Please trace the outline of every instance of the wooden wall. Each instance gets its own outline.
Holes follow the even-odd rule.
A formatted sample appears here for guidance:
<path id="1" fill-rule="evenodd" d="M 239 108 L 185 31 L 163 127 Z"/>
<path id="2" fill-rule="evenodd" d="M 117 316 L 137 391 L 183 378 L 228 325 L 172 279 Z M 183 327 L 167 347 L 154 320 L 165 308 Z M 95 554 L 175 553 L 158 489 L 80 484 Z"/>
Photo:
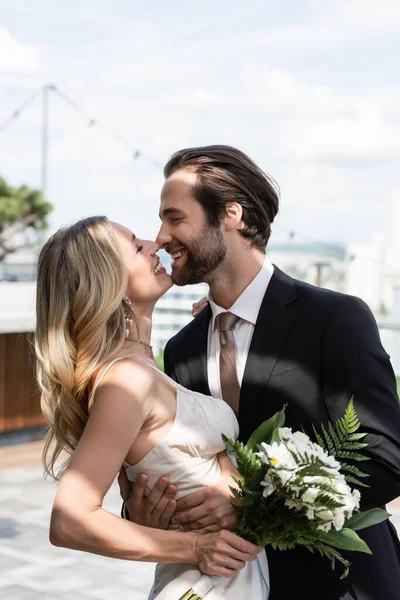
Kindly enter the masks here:
<path id="1" fill-rule="evenodd" d="M 29 341 L 32 335 L 31 333 L 2 333 L 0 337 L 0 432 L 15 430 L 20 430 L 45 424 L 45 421 L 40 410 L 40 397 L 34 377 L 32 350 L 30 350 Z"/>

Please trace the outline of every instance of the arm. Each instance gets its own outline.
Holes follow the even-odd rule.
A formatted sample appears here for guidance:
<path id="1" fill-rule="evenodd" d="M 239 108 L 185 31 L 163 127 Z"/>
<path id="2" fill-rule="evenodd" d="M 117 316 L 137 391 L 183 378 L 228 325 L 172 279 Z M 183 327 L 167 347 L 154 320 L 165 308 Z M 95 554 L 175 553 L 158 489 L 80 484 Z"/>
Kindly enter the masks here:
<path id="1" fill-rule="evenodd" d="M 142 474 L 133 487 L 126 476 L 124 469 L 121 469 L 118 479 L 123 504 L 121 510 L 121 517 L 127 519 L 144 526 L 165 529 L 170 525 L 171 518 L 175 511 L 176 505 L 174 499 L 176 492 L 176 487 L 171 483 L 167 477 L 161 477 L 147 498 L 144 495 L 147 478 L 147 474 Z M 176 381 L 177 379 L 172 367 L 173 361 L 171 356 L 172 352 L 171 339 L 167 344 L 164 350 L 164 369 L 166 374 Z"/>
<path id="2" fill-rule="evenodd" d="M 259 549 L 227 531 L 217 539 L 190 533 L 183 533 L 146 528 L 121 519 L 102 508 L 103 499 L 119 470 L 119 466 L 124 460 L 147 417 L 148 405 L 149 375 L 139 370 L 132 376 L 131 364 L 123 362 L 116 364 L 105 377 L 96 395 L 96 399 L 83 435 L 73 456 L 70 466 L 62 477 L 54 503 L 50 528 L 50 540 L 55 545 L 121 559 L 169 563 L 182 562 L 199 565 L 206 572 L 229 576 L 242 566 L 245 559 L 240 556 L 239 544 L 251 561 Z M 138 395 L 123 382 L 133 380 L 140 391 Z"/>
<path id="3" fill-rule="evenodd" d="M 164 351 L 164 370 L 166 374 L 176 381 L 177 381 L 173 366 L 174 363 L 173 358 L 173 338 L 167 342 Z"/>
<path id="4" fill-rule="evenodd" d="M 371 476 L 365 480 L 370 487 L 361 489 L 363 508 L 382 505 L 400 495 L 400 407 L 396 387 L 396 382 L 389 358 L 382 346 L 374 317 L 366 304 L 357 298 L 344 296 L 337 302 L 325 328 L 322 350 L 322 366 L 323 394 L 329 417 L 332 421 L 341 418 L 349 399 L 354 393 L 356 410 L 362 426 L 362 430 L 369 433 L 365 439 L 369 446 L 364 450 L 371 460 L 362 464 L 361 468 Z"/>

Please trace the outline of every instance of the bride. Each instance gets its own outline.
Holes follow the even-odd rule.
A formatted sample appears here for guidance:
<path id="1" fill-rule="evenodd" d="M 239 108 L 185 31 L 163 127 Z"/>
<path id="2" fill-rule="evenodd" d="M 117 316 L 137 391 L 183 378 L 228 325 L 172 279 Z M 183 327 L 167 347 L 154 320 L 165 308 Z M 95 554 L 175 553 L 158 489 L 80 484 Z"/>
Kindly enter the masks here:
<path id="1" fill-rule="evenodd" d="M 156 301 L 171 287 L 172 282 L 156 255 L 158 244 L 140 240 L 129 230 L 102 217 L 92 217 L 60 230 L 47 241 L 39 257 L 37 284 L 37 322 L 35 338 L 38 382 L 42 393 L 42 408 L 49 424 L 44 454 L 45 472 L 60 481 L 51 516 L 50 541 L 55 545 L 127 560 L 158 562 L 154 583 L 149 599 L 176 600 L 205 573 L 224 577 L 221 583 L 207 594 L 207 600 L 252 598 L 263 600 L 268 597 L 268 571 L 263 550 L 226 530 L 216 533 L 181 532 L 173 529 L 164 530 L 141 526 L 115 516 L 102 508 L 103 499 L 123 464 L 129 477 L 133 482 L 144 472 L 148 474 L 147 489 L 148 494 L 161 476 L 167 473 L 176 483 L 176 499 L 217 482 L 221 475 L 220 464 L 225 458 L 221 434 L 237 438 L 238 424 L 232 409 L 222 400 L 202 395 L 179 386 L 156 367 L 150 344 L 152 312 Z M 175 500 L 169 500 L 160 518 L 168 521 L 175 508 Z"/>

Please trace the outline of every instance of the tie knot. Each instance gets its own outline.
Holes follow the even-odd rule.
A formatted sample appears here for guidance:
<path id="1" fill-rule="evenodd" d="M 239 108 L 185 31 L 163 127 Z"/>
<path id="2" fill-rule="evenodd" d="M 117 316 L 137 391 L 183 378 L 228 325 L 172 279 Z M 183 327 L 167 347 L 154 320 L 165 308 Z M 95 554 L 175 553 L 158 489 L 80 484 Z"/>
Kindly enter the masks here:
<path id="1" fill-rule="evenodd" d="M 217 324 L 220 331 L 225 331 L 232 330 L 234 326 L 239 319 L 239 317 L 238 317 L 232 313 L 228 312 L 223 312 L 217 316 Z"/>

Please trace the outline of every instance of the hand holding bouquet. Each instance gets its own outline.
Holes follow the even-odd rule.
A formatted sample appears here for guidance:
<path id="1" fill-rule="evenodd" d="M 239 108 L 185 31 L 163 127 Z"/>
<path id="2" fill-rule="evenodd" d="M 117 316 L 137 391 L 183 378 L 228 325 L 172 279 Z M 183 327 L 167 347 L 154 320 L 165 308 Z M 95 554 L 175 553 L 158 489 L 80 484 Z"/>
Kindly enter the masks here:
<path id="1" fill-rule="evenodd" d="M 368 487 L 362 480 L 367 477 L 354 463 L 369 460 L 361 451 L 368 445 L 362 441 L 366 434 L 358 432 L 360 425 L 351 398 L 343 417 L 334 424 L 322 425 L 320 434 L 313 426 L 316 442 L 312 441 L 304 432 L 294 432 L 285 426 L 285 408 L 263 423 L 252 435 L 246 445 L 223 436 L 228 453 L 236 458 L 240 478 L 235 479 L 239 489 L 230 488 L 237 501 L 237 534 L 249 541 L 261 546 L 271 545 L 273 549 L 288 550 L 302 545 L 312 552 L 316 551 L 330 560 L 333 568 L 338 561 L 345 567 L 341 578 L 346 577 L 351 563 L 341 555 L 341 550 L 371 553 L 369 547 L 358 535 L 356 531 L 384 521 L 390 516 L 386 511 L 377 508 L 364 512 L 359 512 L 360 492 L 356 489 L 352 489 L 349 484 L 355 484 L 360 487 Z M 195 585 L 180 600 L 200 600 L 219 582 L 217 577 L 203 575 Z"/>

